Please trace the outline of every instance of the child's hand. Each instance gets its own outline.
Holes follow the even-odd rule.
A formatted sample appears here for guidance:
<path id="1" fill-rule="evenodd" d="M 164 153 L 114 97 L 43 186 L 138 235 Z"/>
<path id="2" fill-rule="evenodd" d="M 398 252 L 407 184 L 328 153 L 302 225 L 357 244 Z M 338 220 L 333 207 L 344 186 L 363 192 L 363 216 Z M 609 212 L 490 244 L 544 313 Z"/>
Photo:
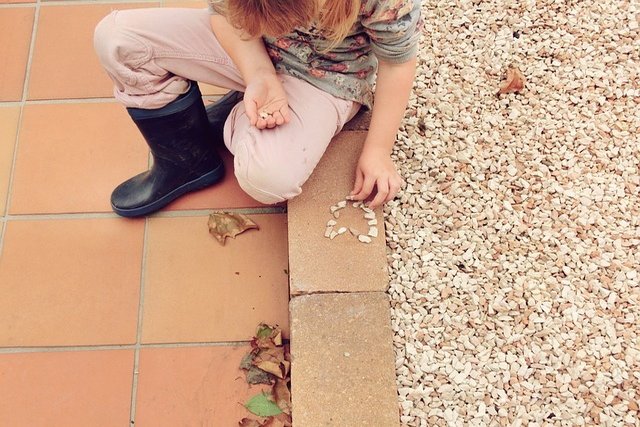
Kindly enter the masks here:
<path id="1" fill-rule="evenodd" d="M 256 126 L 259 129 L 272 128 L 289 122 L 290 116 L 286 93 L 277 75 L 273 74 L 267 74 L 257 77 L 247 85 L 244 96 L 244 103 L 247 115 L 252 126 Z"/>
<path id="2" fill-rule="evenodd" d="M 365 146 L 359 160 L 356 170 L 355 183 L 351 195 L 353 200 L 366 200 L 371 194 L 375 185 L 377 189 L 377 194 L 368 206 L 373 209 L 394 198 L 397 194 L 402 184 L 402 180 L 395 167 L 388 153 L 383 150 L 376 150 L 376 148 L 368 148 Z"/>

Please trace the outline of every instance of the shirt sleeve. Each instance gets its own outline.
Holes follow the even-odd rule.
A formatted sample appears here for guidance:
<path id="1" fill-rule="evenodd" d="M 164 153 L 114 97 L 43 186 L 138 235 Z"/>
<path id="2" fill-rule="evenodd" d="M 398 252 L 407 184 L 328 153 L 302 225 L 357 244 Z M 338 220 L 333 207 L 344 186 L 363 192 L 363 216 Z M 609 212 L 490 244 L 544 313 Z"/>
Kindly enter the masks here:
<path id="1" fill-rule="evenodd" d="M 208 7 L 210 14 L 215 15 L 222 15 L 222 9 L 224 4 L 224 0 L 207 0 Z"/>
<path id="2" fill-rule="evenodd" d="M 362 24 L 371 41 L 373 53 L 380 59 L 394 63 L 402 63 L 408 61 L 416 54 L 422 27 L 421 10 L 421 0 L 378 0 L 372 2 L 373 6 L 367 9 L 362 20 Z"/>

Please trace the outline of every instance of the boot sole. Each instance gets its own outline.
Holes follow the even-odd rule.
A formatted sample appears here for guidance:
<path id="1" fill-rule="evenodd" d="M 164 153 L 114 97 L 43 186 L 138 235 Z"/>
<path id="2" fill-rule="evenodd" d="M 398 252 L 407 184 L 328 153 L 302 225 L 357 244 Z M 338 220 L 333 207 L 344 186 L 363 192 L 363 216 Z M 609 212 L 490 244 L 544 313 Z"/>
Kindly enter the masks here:
<path id="1" fill-rule="evenodd" d="M 224 166 L 222 162 L 218 167 L 212 171 L 196 179 L 183 184 L 161 198 L 149 204 L 130 209 L 124 209 L 116 207 L 112 203 L 112 208 L 114 212 L 121 216 L 130 218 L 135 217 L 144 216 L 159 210 L 184 194 L 205 188 L 218 182 L 224 175 Z"/>

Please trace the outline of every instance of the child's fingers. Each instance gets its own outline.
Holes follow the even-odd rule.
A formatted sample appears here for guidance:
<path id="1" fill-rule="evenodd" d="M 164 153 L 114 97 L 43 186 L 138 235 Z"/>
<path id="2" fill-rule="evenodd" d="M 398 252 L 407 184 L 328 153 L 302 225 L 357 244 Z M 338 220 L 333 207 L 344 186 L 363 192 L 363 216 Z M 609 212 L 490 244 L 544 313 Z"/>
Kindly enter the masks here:
<path id="1" fill-rule="evenodd" d="M 392 181 L 390 184 L 389 192 L 385 201 L 384 200 L 385 203 L 389 201 L 394 199 L 397 195 L 400 189 L 402 184 L 402 180 L 397 180 L 397 182 Z"/>
<path id="2" fill-rule="evenodd" d="M 266 120 L 266 127 L 270 129 L 275 127 L 276 125 L 276 120 L 274 116 L 273 115 L 269 115 L 265 120 Z"/>
<path id="3" fill-rule="evenodd" d="M 377 189 L 377 193 L 371 203 L 369 203 L 369 208 L 373 209 L 377 207 L 383 203 L 386 199 L 389 193 L 389 182 L 383 179 L 379 179 L 376 184 Z"/>
<path id="4" fill-rule="evenodd" d="M 282 107 L 281 107 L 279 111 L 282 116 L 284 120 L 284 123 L 289 123 L 290 121 L 290 110 L 288 104 L 286 104 Z"/>
<path id="5" fill-rule="evenodd" d="M 365 178 L 364 176 L 364 181 L 361 189 L 358 193 L 353 196 L 355 200 L 365 200 L 371 193 L 375 184 L 375 180 L 373 177 L 367 176 Z"/>
<path id="6" fill-rule="evenodd" d="M 361 191 L 364 178 L 362 173 L 359 168 L 357 168 L 354 186 L 350 194 L 352 196 L 353 196 Z"/>
<path id="7" fill-rule="evenodd" d="M 285 123 L 283 116 L 280 111 L 275 111 L 272 115 L 275 120 L 275 124 L 277 125 L 281 125 Z"/>
<path id="8" fill-rule="evenodd" d="M 256 102 L 245 98 L 244 102 L 245 110 L 246 114 L 249 119 L 252 126 L 257 126 L 258 119 L 257 106 Z"/>
<path id="9" fill-rule="evenodd" d="M 258 117 L 255 124 L 255 127 L 262 130 L 263 128 L 264 130 L 267 126 L 267 122 L 264 118 Z"/>

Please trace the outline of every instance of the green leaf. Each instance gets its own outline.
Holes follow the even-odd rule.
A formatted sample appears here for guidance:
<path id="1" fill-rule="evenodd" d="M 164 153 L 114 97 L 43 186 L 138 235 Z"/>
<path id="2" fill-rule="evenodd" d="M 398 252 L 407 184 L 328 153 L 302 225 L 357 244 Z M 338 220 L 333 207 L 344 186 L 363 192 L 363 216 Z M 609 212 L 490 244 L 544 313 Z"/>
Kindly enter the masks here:
<path id="1" fill-rule="evenodd" d="M 260 417 L 267 417 L 281 414 L 282 410 L 278 407 L 276 403 L 268 399 L 267 394 L 262 392 L 249 400 L 245 406 L 250 412 Z"/>
<path id="2" fill-rule="evenodd" d="M 273 329 L 267 325 L 263 324 L 261 324 L 258 329 L 257 332 L 257 338 L 262 338 L 262 339 L 270 337 L 273 331 Z"/>

